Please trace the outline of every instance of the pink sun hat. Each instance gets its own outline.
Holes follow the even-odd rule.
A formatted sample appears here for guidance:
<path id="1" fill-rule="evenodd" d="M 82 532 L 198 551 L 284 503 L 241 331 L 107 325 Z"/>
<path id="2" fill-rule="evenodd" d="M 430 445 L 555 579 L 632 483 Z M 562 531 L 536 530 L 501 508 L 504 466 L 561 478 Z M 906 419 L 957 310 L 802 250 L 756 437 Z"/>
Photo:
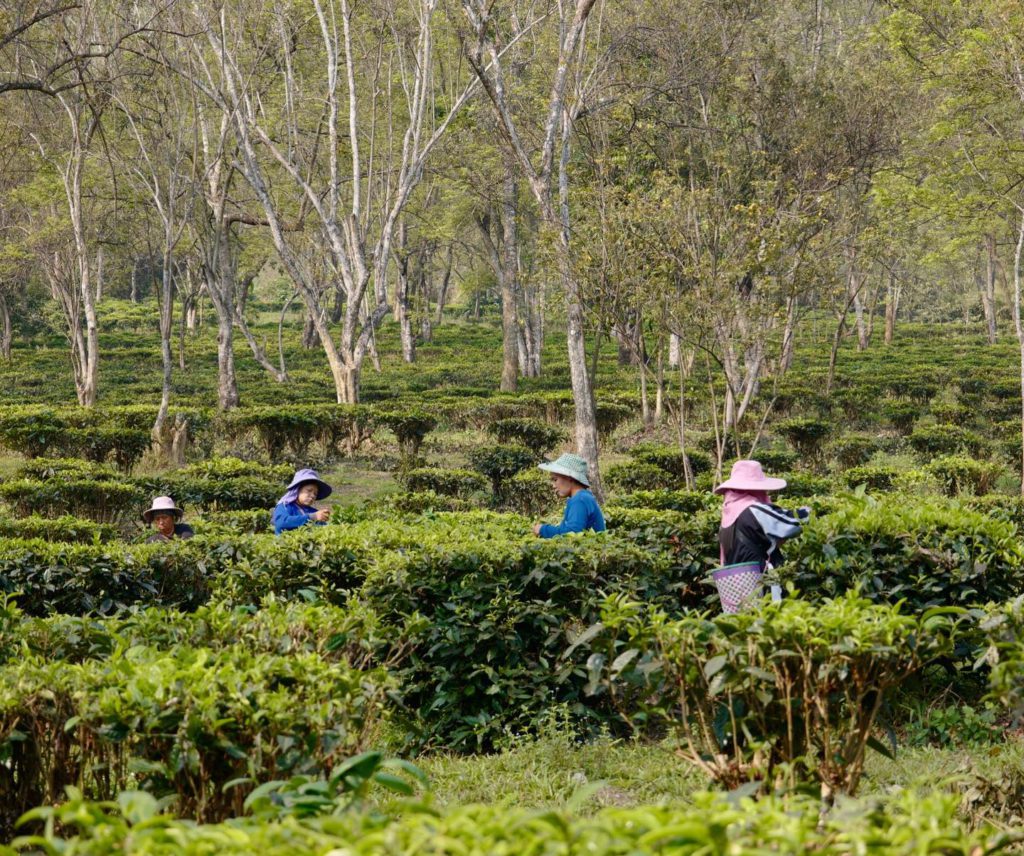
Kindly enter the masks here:
<path id="1" fill-rule="evenodd" d="M 787 483 L 784 479 L 765 476 L 760 462 L 755 460 L 739 460 L 734 463 L 729 478 L 714 489 L 715 494 L 730 490 L 772 492 L 784 489 Z"/>

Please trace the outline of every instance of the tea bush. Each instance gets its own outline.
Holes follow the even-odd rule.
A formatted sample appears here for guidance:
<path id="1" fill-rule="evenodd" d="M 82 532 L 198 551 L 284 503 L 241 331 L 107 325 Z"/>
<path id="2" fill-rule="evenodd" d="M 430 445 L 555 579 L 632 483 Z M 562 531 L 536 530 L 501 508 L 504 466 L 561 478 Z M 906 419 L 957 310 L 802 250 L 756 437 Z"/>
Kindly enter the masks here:
<path id="1" fill-rule="evenodd" d="M 721 497 L 707 491 L 665 490 L 654 490 L 652 491 L 636 491 L 615 497 L 615 505 L 624 508 L 648 509 L 658 511 L 676 511 L 688 513 L 720 509 Z"/>
<path id="2" fill-rule="evenodd" d="M 822 420 L 807 418 L 792 418 L 775 424 L 773 429 L 783 435 L 805 462 L 811 463 L 817 461 L 821 456 L 823 444 L 833 429 L 831 423 Z"/>
<path id="3" fill-rule="evenodd" d="M 639 490 L 644 491 L 671 490 L 682 486 L 683 482 L 682 478 L 652 463 L 634 462 L 612 466 L 606 472 L 605 477 L 608 484 L 613 489 L 627 493 Z"/>
<path id="4" fill-rule="evenodd" d="M 37 481 L 26 479 L 13 480 L 0 485 L 0 500 L 7 504 L 20 516 L 25 517 L 35 514 L 52 518 L 70 515 L 82 516 L 99 523 L 114 523 L 133 518 L 142 510 L 145 497 L 142 489 L 137 485 L 124 481 L 109 481 L 85 479 L 67 480 L 58 478 L 48 481 Z"/>
<path id="5" fill-rule="evenodd" d="M 691 615 L 671 622 L 662 614 L 645 615 L 638 604 L 620 596 L 607 599 L 585 667 L 576 671 L 591 694 L 606 697 L 635 728 L 666 727 L 676 732 L 683 756 L 724 787 L 734 788 L 745 782 L 771 782 L 781 778 L 792 784 L 809 779 L 821 781 L 823 794 L 856 792 L 868 746 L 880 746 L 872 736 L 874 722 L 885 701 L 886 692 L 926 665 L 953 652 L 961 621 L 938 609 L 915 616 L 901 614 L 899 606 L 875 605 L 853 594 L 816 603 L 790 598 L 749 612 L 719 616 Z"/>
<path id="6" fill-rule="evenodd" d="M 540 459 L 540 454 L 517 445 L 495 445 L 474 450 L 470 455 L 471 466 L 489 480 L 495 497 L 499 501 L 504 500 L 508 481 L 518 473 L 537 464 Z"/>
<path id="7" fill-rule="evenodd" d="M 941 424 L 932 426 L 920 427 L 914 430 L 907 439 L 909 443 L 922 459 L 926 461 L 941 455 L 969 454 L 976 456 L 981 455 L 986 446 L 984 439 L 974 432 L 958 426 Z"/>
<path id="8" fill-rule="evenodd" d="M 939 792 L 920 795 L 911 790 L 898 791 L 885 800 L 846 801 L 834 812 L 820 817 L 820 802 L 806 795 L 757 799 L 713 793 L 695 794 L 692 804 L 605 809 L 588 818 L 571 811 L 480 805 L 436 808 L 428 801 L 405 799 L 383 814 L 375 806 L 357 813 L 331 805 L 312 817 L 308 805 L 322 805 L 327 783 L 321 783 L 289 818 L 242 818 L 217 825 L 197 824 L 160 813 L 157 801 L 143 792 L 125 792 L 115 801 L 101 803 L 86 801 L 78 789 L 71 789 L 66 803 L 31 813 L 28 820 L 44 823 L 39 835 L 27 835 L 0 849 L 3 856 L 13 856 L 27 848 L 95 856 L 119 856 L 130 851 L 155 856 L 247 856 L 254 853 L 294 856 L 316 853 L 373 856 L 384 853 L 423 854 L 544 854 L 548 856 L 619 856 L 644 853 L 660 856 L 719 856 L 742 853 L 819 853 L 825 856 L 869 852 L 878 856 L 904 856 L 909 853 L 984 856 L 1003 851 L 1017 838 L 984 823 L 973 829 L 956 820 L 959 795 Z"/>
<path id="9" fill-rule="evenodd" d="M 504 483 L 503 509 L 513 513 L 535 518 L 549 513 L 560 503 L 553 490 L 548 474 L 535 468 L 521 471 Z"/>
<path id="10" fill-rule="evenodd" d="M 57 518 L 47 518 L 33 515 L 25 518 L 14 518 L 0 517 L 0 538 L 25 540 L 38 539 L 50 542 L 93 544 L 112 542 L 120 536 L 115 526 L 67 515 Z"/>
<path id="11" fill-rule="evenodd" d="M 402 455 L 407 458 L 416 458 L 425 437 L 438 425 L 435 417 L 424 411 L 413 409 L 403 411 L 377 413 L 377 419 L 380 424 L 390 429 L 395 435 Z"/>
<path id="12" fill-rule="evenodd" d="M 990 600 L 1007 600 L 1024 588 L 1024 552 L 1015 525 L 990 518 L 961 504 L 922 499 L 909 503 L 896 497 L 882 501 L 851 500 L 830 514 L 810 519 L 802 535 L 788 546 L 786 571 L 805 596 L 834 596 L 858 585 L 866 597 L 879 602 L 905 601 L 909 610 L 922 611 L 934 606 L 968 606 Z"/>
<path id="13" fill-rule="evenodd" d="M 410 492 L 432 491 L 438 495 L 466 498 L 488 486 L 487 480 L 480 474 L 469 470 L 429 467 L 408 470 L 399 475 L 399 479 Z"/>
<path id="14" fill-rule="evenodd" d="M 517 418 L 495 420 L 487 426 L 487 431 L 495 437 L 500 444 L 517 443 L 542 455 L 550 452 L 558 445 L 566 440 L 566 433 L 564 429 L 536 419 Z"/>
<path id="15" fill-rule="evenodd" d="M 179 810 L 199 820 L 218 820 L 240 812 L 242 800 L 254 782 L 284 774 L 327 772 L 336 761 L 359 749 L 378 723 L 386 678 L 382 671 L 367 673 L 308 654 L 291 652 L 286 656 L 256 653 L 238 645 L 215 650 L 178 646 L 167 649 L 136 644 L 109 661 L 47 662 L 31 657 L 15 659 L 0 667 L 0 753 L 5 771 L 0 777 L 0 800 L 9 821 L 36 804 L 59 801 L 66 785 L 79 784 L 94 798 L 108 798 L 135 782 L 157 797 L 172 796 Z"/>
<path id="16" fill-rule="evenodd" d="M 984 495 L 990 491 L 1004 470 L 1002 466 L 992 461 L 981 461 L 961 455 L 946 455 L 934 459 L 924 467 L 924 471 L 936 477 L 947 496 L 955 496 L 965 494 Z"/>

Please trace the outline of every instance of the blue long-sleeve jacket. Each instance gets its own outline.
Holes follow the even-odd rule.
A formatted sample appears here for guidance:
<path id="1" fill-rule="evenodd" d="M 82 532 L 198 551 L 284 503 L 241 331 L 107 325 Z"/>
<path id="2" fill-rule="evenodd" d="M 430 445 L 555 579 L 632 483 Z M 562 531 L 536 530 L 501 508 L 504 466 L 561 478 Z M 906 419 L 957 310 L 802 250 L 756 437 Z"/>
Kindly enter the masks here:
<path id="1" fill-rule="evenodd" d="M 540 527 L 539 535 L 543 538 L 549 538 L 569 533 L 591 530 L 597 532 L 603 532 L 606 528 L 604 517 L 595 497 L 590 490 L 581 490 L 567 500 L 562 523 L 558 525 L 545 524 Z"/>
<path id="2" fill-rule="evenodd" d="M 324 525 L 321 521 L 314 520 L 313 516 L 318 510 L 314 507 L 301 505 L 296 502 L 291 503 L 280 503 L 275 507 L 272 518 L 275 535 L 279 535 L 283 531 L 293 530 L 312 522 L 317 525 Z"/>

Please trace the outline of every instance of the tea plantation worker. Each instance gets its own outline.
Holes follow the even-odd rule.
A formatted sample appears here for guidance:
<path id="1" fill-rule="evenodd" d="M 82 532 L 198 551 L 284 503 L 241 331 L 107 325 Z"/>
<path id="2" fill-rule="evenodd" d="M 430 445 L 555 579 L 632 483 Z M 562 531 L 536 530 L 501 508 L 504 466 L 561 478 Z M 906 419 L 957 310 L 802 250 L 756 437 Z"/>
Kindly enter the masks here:
<path id="1" fill-rule="evenodd" d="M 549 538 L 569 533 L 588 531 L 603 532 L 606 528 L 604 517 L 595 496 L 590 490 L 587 462 L 578 455 L 565 453 L 553 462 L 546 462 L 539 465 L 540 469 L 550 473 L 552 485 L 557 496 L 566 500 L 562 524 L 556 525 L 536 523 L 533 528 L 534 534 L 542 538 Z"/>
<path id="2" fill-rule="evenodd" d="M 183 510 L 179 508 L 170 496 L 160 496 L 153 499 L 150 508 L 141 513 L 145 524 L 153 526 L 154 532 L 145 543 L 152 543 L 169 541 L 176 538 L 186 539 L 194 537 L 194 531 L 188 524 L 181 522 L 183 515 Z"/>
<path id="3" fill-rule="evenodd" d="M 272 521 L 276 536 L 284 531 L 296 529 L 308 524 L 321 525 L 326 523 L 330 516 L 330 509 L 317 509 L 312 503 L 329 496 L 333 492 L 333 488 L 319 477 L 316 471 L 311 469 L 300 469 L 295 474 L 285 493 L 279 500 L 273 512 Z"/>
<path id="4" fill-rule="evenodd" d="M 776 568 L 783 560 L 779 547 L 782 542 L 800 534 L 803 524 L 809 515 L 808 508 L 801 508 L 794 512 L 787 511 L 770 502 L 769 493 L 783 489 L 786 485 L 785 479 L 766 477 L 758 460 L 739 460 L 733 465 L 730 478 L 715 488 L 715 493 L 723 494 L 722 520 L 719 536 L 722 566 L 757 563 L 763 571 L 768 564 Z"/>

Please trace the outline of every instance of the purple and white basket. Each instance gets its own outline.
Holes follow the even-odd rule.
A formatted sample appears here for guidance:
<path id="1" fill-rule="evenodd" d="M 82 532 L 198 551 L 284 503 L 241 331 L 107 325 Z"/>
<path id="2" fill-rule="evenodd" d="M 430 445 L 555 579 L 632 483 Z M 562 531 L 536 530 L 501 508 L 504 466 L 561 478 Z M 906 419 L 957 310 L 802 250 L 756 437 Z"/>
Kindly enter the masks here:
<path id="1" fill-rule="evenodd" d="M 712 578 L 717 588 L 724 613 L 736 613 L 749 603 L 760 600 L 763 592 L 761 565 L 755 562 L 727 565 L 712 572 Z"/>

